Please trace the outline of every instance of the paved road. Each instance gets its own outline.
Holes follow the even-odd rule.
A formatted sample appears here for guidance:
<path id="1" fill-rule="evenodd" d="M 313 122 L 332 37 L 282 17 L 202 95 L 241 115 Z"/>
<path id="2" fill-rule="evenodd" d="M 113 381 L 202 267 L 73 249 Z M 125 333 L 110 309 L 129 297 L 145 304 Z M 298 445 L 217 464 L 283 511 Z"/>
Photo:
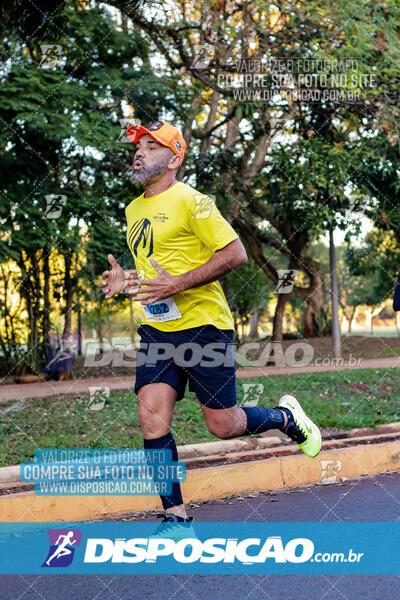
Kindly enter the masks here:
<path id="1" fill-rule="evenodd" d="M 48 397 L 54 399 L 74 396 L 80 394 L 89 395 L 89 386 L 107 387 L 112 391 L 117 391 L 129 389 L 133 390 L 135 378 L 124 376 L 68 380 L 58 382 L 53 380 L 27 384 L 14 384 L 0 385 L 0 404 L 4 404 L 12 400 L 25 400 Z M 393 356 L 384 358 L 361 359 L 359 365 L 350 365 L 346 363 L 342 365 L 333 364 L 328 366 L 317 366 L 313 364 L 301 367 L 291 367 L 287 366 L 281 367 L 261 367 L 241 368 L 237 369 L 237 377 L 246 379 L 254 377 L 287 375 L 313 372 L 340 371 L 346 369 L 383 368 L 400 368 L 400 356 Z"/>
<path id="2" fill-rule="evenodd" d="M 400 597 L 400 577 L 392 575 L 335 575 L 331 576 L 319 575 L 278 575 L 180 576 L 81 576 L 65 575 L 25 576 L 0 576 L 0 600 L 7 600 L 130 600 L 207 600 L 214 598 L 221 600 L 395 600 Z M 253 521 L 394 521 L 400 519 L 400 471 L 392 473 L 349 480 L 343 483 L 253 495 L 235 499 L 214 501 L 189 510 L 197 521 L 214 521 L 225 520 L 236 521 L 246 520 Z"/>

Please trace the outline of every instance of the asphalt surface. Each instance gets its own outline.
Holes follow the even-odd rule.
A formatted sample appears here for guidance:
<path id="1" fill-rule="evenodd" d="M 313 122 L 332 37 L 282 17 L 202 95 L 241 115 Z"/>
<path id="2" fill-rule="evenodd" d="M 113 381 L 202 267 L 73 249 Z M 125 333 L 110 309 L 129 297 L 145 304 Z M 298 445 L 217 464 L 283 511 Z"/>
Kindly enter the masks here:
<path id="1" fill-rule="evenodd" d="M 0 577 L 0 600 L 120 600 L 207 600 L 213 598 L 220 600 L 393 600 L 400 598 L 400 576 L 392 575 L 174 575 L 147 576 L 143 575 L 122 576 L 106 575 L 97 576 L 63 575 L 20 575 Z M 306 487 L 288 491 L 254 494 L 190 506 L 188 512 L 197 522 L 222 521 L 398 521 L 400 517 L 400 471 L 380 475 L 357 478 L 333 484 Z M 126 516 L 117 520 L 137 520 L 141 515 Z M 145 520 L 155 520 L 153 515 Z"/>

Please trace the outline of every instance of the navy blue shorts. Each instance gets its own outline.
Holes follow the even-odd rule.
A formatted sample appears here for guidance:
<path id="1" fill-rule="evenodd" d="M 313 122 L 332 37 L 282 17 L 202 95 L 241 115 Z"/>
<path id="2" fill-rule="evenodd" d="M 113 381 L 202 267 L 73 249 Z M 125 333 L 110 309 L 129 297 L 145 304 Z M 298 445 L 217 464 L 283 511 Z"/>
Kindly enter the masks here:
<path id="1" fill-rule="evenodd" d="M 147 384 L 159 382 L 167 383 L 177 390 L 177 400 L 181 400 L 184 396 L 186 385 L 189 380 L 189 390 L 195 393 L 198 400 L 205 406 L 215 409 L 222 409 L 234 406 L 237 402 L 236 389 L 236 374 L 234 352 L 234 330 L 221 330 L 212 325 L 207 325 L 174 332 L 164 332 L 146 324 L 139 327 L 138 332 L 141 338 L 140 349 L 137 355 L 137 360 L 135 392 Z"/>

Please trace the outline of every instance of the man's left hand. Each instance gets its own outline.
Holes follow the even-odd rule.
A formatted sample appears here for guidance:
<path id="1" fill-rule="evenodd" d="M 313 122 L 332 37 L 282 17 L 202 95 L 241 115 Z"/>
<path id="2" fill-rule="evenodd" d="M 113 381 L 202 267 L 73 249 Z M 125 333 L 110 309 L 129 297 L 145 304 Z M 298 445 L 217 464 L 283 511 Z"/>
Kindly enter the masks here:
<path id="1" fill-rule="evenodd" d="M 178 283 L 179 278 L 174 276 L 169 273 L 153 259 L 150 259 L 151 264 L 156 268 L 157 274 L 154 279 L 146 280 L 140 280 L 140 287 L 136 293 L 131 296 L 135 301 L 140 301 L 142 305 L 150 305 L 179 293 L 181 290 Z"/>

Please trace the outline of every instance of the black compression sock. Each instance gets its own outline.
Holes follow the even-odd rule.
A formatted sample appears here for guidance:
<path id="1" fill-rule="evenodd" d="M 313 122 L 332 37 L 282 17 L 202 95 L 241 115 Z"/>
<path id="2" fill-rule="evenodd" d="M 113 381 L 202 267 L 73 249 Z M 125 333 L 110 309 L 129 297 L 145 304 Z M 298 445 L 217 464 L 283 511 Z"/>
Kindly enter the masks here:
<path id="1" fill-rule="evenodd" d="M 169 433 L 159 438 L 153 439 L 144 439 L 144 449 L 168 449 L 172 451 L 172 461 L 178 461 L 178 454 L 176 445 L 173 434 Z M 172 482 L 172 491 L 170 495 L 166 496 L 160 495 L 160 499 L 165 510 L 166 509 L 183 504 L 180 482 Z"/>
<path id="2" fill-rule="evenodd" d="M 272 429 L 282 429 L 284 424 L 284 416 L 280 409 L 275 409 L 260 407 L 253 407 L 241 406 L 242 410 L 246 413 L 247 421 L 247 426 L 244 435 L 259 433 Z"/>

